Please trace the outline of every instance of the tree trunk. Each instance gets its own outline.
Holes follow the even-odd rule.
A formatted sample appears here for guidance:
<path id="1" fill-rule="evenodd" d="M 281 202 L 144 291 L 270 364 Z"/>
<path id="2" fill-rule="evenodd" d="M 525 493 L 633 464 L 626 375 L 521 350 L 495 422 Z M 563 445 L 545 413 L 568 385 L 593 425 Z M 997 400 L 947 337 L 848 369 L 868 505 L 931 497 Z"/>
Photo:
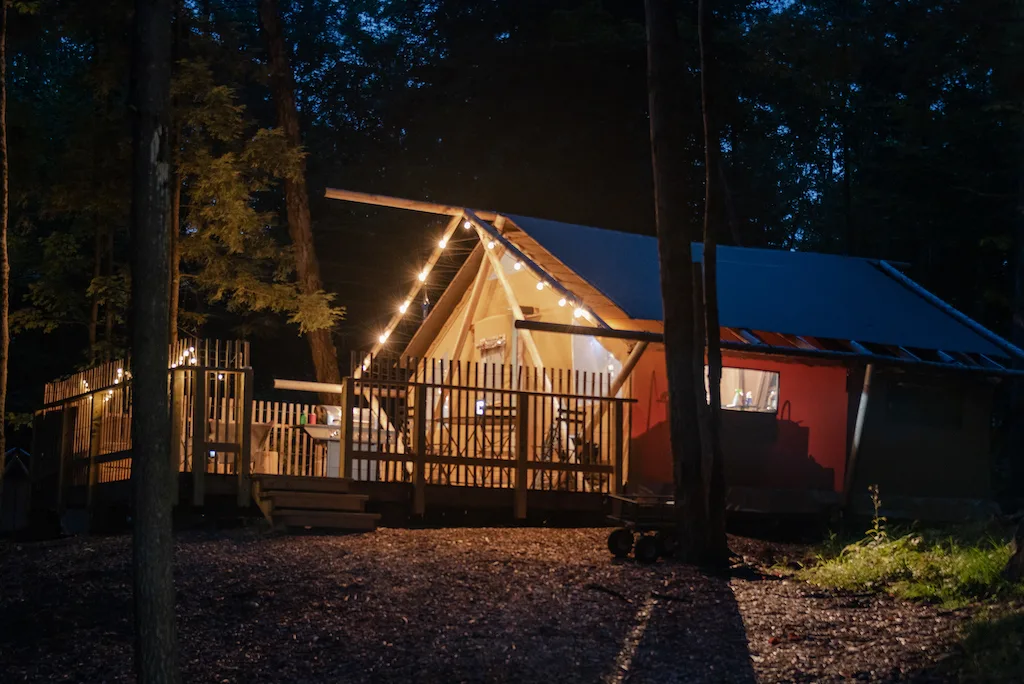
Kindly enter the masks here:
<path id="1" fill-rule="evenodd" d="M 181 192 L 181 180 L 177 173 L 172 176 L 173 192 L 169 237 L 170 271 L 169 296 L 169 344 L 173 346 L 178 342 L 178 316 L 181 278 L 180 269 L 180 214 Z"/>
<path id="2" fill-rule="evenodd" d="M 113 284 L 114 262 L 114 227 L 107 225 L 105 232 L 106 242 L 105 249 L 106 259 L 104 271 L 107 295 L 105 299 L 104 310 L 105 314 L 104 341 L 103 361 L 108 361 L 112 360 L 114 349 L 114 310 L 110 295 L 110 289 Z"/>
<path id="3" fill-rule="evenodd" d="M 664 329 L 669 400 L 669 423 L 674 475 L 680 554 L 689 562 L 704 563 L 708 560 L 706 528 L 707 508 L 703 483 L 698 396 L 699 387 L 703 384 L 703 350 L 696 345 L 697 314 L 691 246 L 695 232 L 686 215 L 685 181 L 683 167 L 681 77 L 683 65 L 673 0 L 645 0 L 647 38 L 649 107 L 656 218 L 661 286 L 664 312 Z"/>
<path id="4" fill-rule="evenodd" d="M 2 502 L 3 483 L 6 466 L 6 405 L 10 338 L 9 323 L 9 293 L 10 267 L 8 249 L 9 189 L 9 166 L 7 140 L 7 63 L 6 44 L 8 5 L 7 0 L 0 0 L 0 502 Z"/>
<path id="5" fill-rule="evenodd" d="M 135 663 L 138 680 L 145 684 L 179 682 L 174 601 L 172 513 L 172 471 L 170 463 L 170 420 L 168 394 L 168 321 L 170 176 L 169 159 L 169 113 L 171 50 L 171 0 L 136 0 L 132 95 L 134 168 L 133 173 L 131 234 L 133 262 L 131 325 L 133 390 L 133 414 L 132 419 L 134 524 L 133 553 L 136 646 Z"/>
<path id="6" fill-rule="evenodd" d="M 94 292 L 92 298 L 88 330 L 90 361 L 94 364 L 99 361 L 98 332 L 100 301 L 99 294 Z M 94 255 L 93 285 L 96 285 L 102 275 L 103 239 L 101 226 L 99 220 L 95 218 Z"/>
<path id="7" fill-rule="evenodd" d="M 283 34 L 279 8 L 276 0 L 260 0 L 260 17 L 267 46 L 270 85 L 279 123 L 289 144 L 299 149 L 302 144 L 294 95 L 294 84 Z M 299 289 L 304 294 L 313 294 L 324 289 L 314 248 L 308 194 L 305 177 L 305 164 L 303 160 L 295 177 L 284 181 L 289 233 L 295 252 Z M 310 331 L 306 336 L 311 350 L 317 381 L 338 384 L 341 380 L 337 352 L 329 329 Z M 321 395 L 321 401 L 333 404 L 341 403 L 338 395 Z"/>
<path id="8" fill-rule="evenodd" d="M 722 361 L 717 289 L 717 240 L 715 228 L 721 214 L 716 208 L 721 202 L 716 191 L 720 156 L 718 136 L 712 125 L 710 96 L 711 66 L 713 60 L 710 55 L 711 32 L 708 27 L 710 14 L 707 8 L 707 0 L 698 0 L 698 37 L 700 56 L 701 103 L 705 154 L 705 197 L 703 231 L 703 302 L 708 371 L 707 417 L 704 454 L 708 457 L 704 467 L 707 513 L 706 543 L 708 563 L 718 565 L 727 565 L 729 555 L 725 527 L 725 493 L 723 457 L 720 438 Z M 700 402 L 705 400 L 702 391 L 699 395 Z"/>

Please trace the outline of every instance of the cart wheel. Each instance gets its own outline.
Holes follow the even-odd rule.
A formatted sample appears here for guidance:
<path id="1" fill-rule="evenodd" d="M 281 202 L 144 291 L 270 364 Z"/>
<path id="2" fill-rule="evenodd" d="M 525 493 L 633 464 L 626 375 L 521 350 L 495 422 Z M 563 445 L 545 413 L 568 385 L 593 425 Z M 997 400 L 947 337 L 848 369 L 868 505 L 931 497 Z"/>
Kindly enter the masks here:
<path id="1" fill-rule="evenodd" d="M 662 557 L 667 558 L 673 556 L 677 548 L 677 540 L 673 531 L 662 531 L 656 532 L 655 538 L 658 548 L 658 554 Z"/>
<path id="2" fill-rule="evenodd" d="M 616 558 L 623 558 L 627 557 L 633 548 L 634 537 L 632 532 L 625 528 L 619 528 L 614 530 L 609 534 L 607 542 L 609 550 Z"/>
<path id="3" fill-rule="evenodd" d="M 637 561 L 641 563 L 648 564 L 656 562 L 659 554 L 659 546 L 655 537 L 650 535 L 645 535 L 637 538 L 634 549 L 634 554 Z"/>

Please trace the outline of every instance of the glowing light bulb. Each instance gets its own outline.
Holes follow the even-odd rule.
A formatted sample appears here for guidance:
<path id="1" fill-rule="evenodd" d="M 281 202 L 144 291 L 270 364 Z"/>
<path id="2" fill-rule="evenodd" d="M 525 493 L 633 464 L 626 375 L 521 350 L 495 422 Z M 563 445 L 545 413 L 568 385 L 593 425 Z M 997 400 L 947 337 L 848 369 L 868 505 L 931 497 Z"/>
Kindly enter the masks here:
<path id="1" fill-rule="evenodd" d="M 218 380 L 222 380 L 224 379 L 224 375 L 221 373 L 219 373 L 218 376 Z"/>
<path id="2" fill-rule="evenodd" d="M 426 279 L 428 274 L 428 269 L 425 268 L 419 273 L 418 278 L 420 282 L 425 282 Z"/>
<path id="3" fill-rule="evenodd" d="M 463 226 L 465 230 L 469 230 L 473 227 L 472 226 L 471 222 L 467 220 L 467 221 L 464 222 Z"/>
<path id="4" fill-rule="evenodd" d="M 610 371 L 614 371 L 614 366 L 613 364 L 609 364 L 608 366 L 608 370 Z"/>
<path id="5" fill-rule="evenodd" d="M 543 290 L 545 285 L 545 283 L 541 281 L 537 281 L 539 282 L 536 285 L 536 289 L 539 290 Z"/>
<path id="6" fill-rule="evenodd" d="M 565 307 L 568 301 L 564 298 L 560 298 L 558 302 L 558 306 L 561 307 Z"/>
<path id="7" fill-rule="evenodd" d="M 438 242 L 438 246 L 441 250 L 445 248 L 447 244 L 447 239 L 443 238 Z"/>
<path id="8" fill-rule="evenodd" d="M 489 249 L 494 249 L 496 244 L 494 240 L 488 242 L 487 247 Z"/>
<path id="9" fill-rule="evenodd" d="M 189 348 L 189 352 L 190 354 L 194 354 L 195 353 L 195 349 L 194 346 L 190 346 Z"/>
<path id="10" fill-rule="evenodd" d="M 514 270 L 518 271 L 521 270 L 522 266 L 522 263 L 518 261 L 514 264 Z"/>
<path id="11" fill-rule="evenodd" d="M 399 308 L 400 313 L 404 314 L 408 309 L 409 307 L 409 301 L 405 301 Z"/>
<path id="12" fill-rule="evenodd" d="M 389 332 L 385 331 L 378 338 L 380 343 L 382 344 L 386 342 L 389 336 Z"/>
<path id="13" fill-rule="evenodd" d="M 573 313 L 573 317 L 575 318 L 579 318 L 584 316 L 585 315 L 585 311 L 581 308 L 576 308 Z"/>

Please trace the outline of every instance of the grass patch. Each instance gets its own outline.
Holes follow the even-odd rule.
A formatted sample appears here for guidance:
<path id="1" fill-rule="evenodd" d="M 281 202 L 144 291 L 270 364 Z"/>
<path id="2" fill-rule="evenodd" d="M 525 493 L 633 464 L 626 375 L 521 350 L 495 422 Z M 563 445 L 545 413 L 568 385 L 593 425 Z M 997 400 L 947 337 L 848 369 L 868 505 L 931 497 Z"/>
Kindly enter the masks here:
<path id="1" fill-rule="evenodd" d="M 820 548 L 815 561 L 794 573 L 798 578 L 817 586 L 855 591 L 883 591 L 900 598 L 933 602 L 952 608 L 975 602 L 1024 597 L 1024 583 L 1013 583 L 1003 577 L 1002 572 L 1013 552 L 1011 531 L 990 526 L 960 526 L 945 530 L 890 530 L 886 518 L 880 515 L 881 501 L 877 485 L 870 488 L 875 511 L 870 527 L 862 538 L 852 543 L 842 544 L 834 535 Z"/>
<path id="2" fill-rule="evenodd" d="M 1024 585 L 1007 581 L 1000 575 L 1011 555 L 1009 535 L 963 527 L 948 531 L 931 530 L 911 531 L 892 535 L 884 530 L 872 529 L 864 539 L 840 546 L 834 538 L 821 549 L 814 563 L 795 572 L 797 577 L 814 585 L 854 591 L 883 591 L 901 598 L 939 603 L 947 607 L 958 607 L 972 602 L 1024 596 Z"/>

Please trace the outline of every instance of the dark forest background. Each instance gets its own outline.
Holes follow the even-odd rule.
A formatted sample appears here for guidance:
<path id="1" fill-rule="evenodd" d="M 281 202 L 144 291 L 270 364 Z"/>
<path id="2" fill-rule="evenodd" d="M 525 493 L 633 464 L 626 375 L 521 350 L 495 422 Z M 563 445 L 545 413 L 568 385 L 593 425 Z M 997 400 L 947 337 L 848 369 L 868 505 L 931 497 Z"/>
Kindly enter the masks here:
<path id="1" fill-rule="evenodd" d="M 436 238 L 437 218 L 323 200 L 326 186 L 457 204 L 645 233 L 654 229 L 642 3 L 631 0 L 503 0 L 357 1 L 307 0 L 280 3 L 291 54 L 305 147 L 315 240 L 325 288 L 347 312 L 332 328 L 340 354 L 371 345 Z M 733 214 L 723 243 L 853 254 L 905 262 L 910 276 L 997 332 L 1009 335 L 1023 166 L 1021 23 L 1010 0 L 724 0 L 713 4 L 714 106 Z M 33 14 L 12 14 L 9 29 L 9 98 L 13 339 L 8 411 L 25 413 L 39 407 L 44 381 L 125 351 L 128 280 L 128 237 L 131 137 L 128 101 L 132 1 L 41 0 Z M 183 249 L 180 334 L 250 338 L 263 392 L 273 377 L 313 378 L 289 285 L 292 280 L 280 182 L 295 161 L 276 131 L 256 1 L 182 0 L 175 29 L 174 124 L 183 183 L 180 225 Z M 695 5 L 681 4 L 680 28 L 688 47 L 685 84 L 690 113 L 678 122 L 691 144 L 691 179 L 680 188 L 699 224 L 704 193 Z M 786 282 L 756 283 L 786 297 Z"/>

